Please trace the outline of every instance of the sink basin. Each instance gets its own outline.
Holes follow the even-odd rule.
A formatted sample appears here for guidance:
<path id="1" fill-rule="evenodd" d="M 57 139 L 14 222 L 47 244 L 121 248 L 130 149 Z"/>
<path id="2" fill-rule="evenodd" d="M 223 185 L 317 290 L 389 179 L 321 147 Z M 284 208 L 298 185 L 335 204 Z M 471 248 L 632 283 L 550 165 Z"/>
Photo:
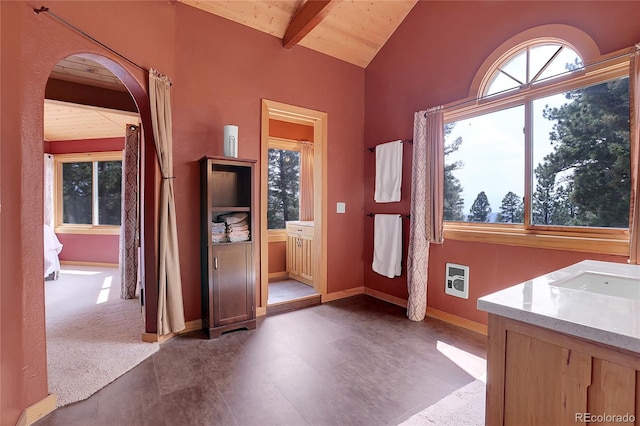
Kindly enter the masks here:
<path id="1" fill-rule="evenodd" d="M 640 279 L 636 278 L 596 272 L 582 272 L 565 279 L 550 284 L 554 286 L 576 290 L 585 291 L 636 300 L 640 300 Z"/>

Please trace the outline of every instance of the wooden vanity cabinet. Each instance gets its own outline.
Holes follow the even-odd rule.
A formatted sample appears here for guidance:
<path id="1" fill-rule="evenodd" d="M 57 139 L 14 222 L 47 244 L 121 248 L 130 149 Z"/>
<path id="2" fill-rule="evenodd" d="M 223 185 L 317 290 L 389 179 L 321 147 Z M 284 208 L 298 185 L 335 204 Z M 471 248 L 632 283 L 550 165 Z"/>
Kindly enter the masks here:
<path id="1" fill-rule="evenodd" d="M 286 266 L 289 277 L 309 285 L 313 286 L 313 243 L 314 227 L 310 224 L 295 222 L 286 222 Z"/>
<path id="2" fill-rule="evenodd" d="M 226 331 L 241 328 L 252 329 L 256 327 L 255 300 L 256 276 L 254 258 L 255 209 L 253 205 L 254 193 L 254 169 L 255 161 L 221 157 L 204 157 L 200 160 L 201 182 L 201 276 L 202 318 L 203 328 L 210 338 L 216 338 Z M 232 213 L 246 213 L 250 236 L 248 241 L 232 242 L 212 242 L 212 223 L 220 220 L 219 216 Z"/>
<path id="3" fill-rule="evenodd" d="M 487 389 L 486 426 L 589 425 L 588 416 L 628 416 L 635 416 L 635 422 L 625 423 L 638 425 L 640 405 L 640 356 L 636 353 L 590 341 L 489 313 L 489 336 L 487 352 Z M 621 424 L 613 418 L 609 418 L 614 421 L 599 421 L 600 424 Z"/>

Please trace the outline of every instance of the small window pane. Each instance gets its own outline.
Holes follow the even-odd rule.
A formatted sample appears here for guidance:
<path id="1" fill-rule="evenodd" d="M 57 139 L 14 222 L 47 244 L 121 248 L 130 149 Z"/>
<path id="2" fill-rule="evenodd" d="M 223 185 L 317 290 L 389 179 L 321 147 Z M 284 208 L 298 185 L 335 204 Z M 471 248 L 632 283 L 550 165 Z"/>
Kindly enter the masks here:
<path id="1" fill-rule="evenodd" d="M 77 163 L 62 163 L 62 170 L 63 198 L 63 223 L 70 224 L 92 224 L 92 163 L 88 162 L 79 162 Z"/>
<path id="2" fill-rule="evenodd" d="M 540 99 L 533 102 L 533 156 L 534 183 L 532 205 L 532 223 L 538 225 L 582 226 L 627 228 L 629 216 L 630 182 L 629 105 L 629 78 L 623 78 Z"/>
<path id="3" fill-rule="evenodd" d="M 445 128 L 445 220 L 454 221 L 523 223 L 523 210 L 522 201 L 524 185 L 524 133 L 524 106 L 519 106 L 452 123 Z"/>
<path id="4" fill-rule="evenodd" d="M 268 229 L 285 229 L 285 221 L 292 221 L 299 220 L 299 208 L 300 202 L 299 195 L 300 173 L 300 153 L 296 151 L 270 148 L 268 152 L 269 159 L 268 182 L 268 204 L 267 219 Z"/>
<path id="5" fill-rule="evenodd" d="M 556 77 L 566 73 L 577 68 L 581 68 L 583 64 L 581 59 L 577 53 L 568 47 L 564 47 L 558 55 L 538 78 L 536 82 Z M 535 72 L 532 77 L 535 75 Z"/>
<path id="6" fill-rule="evenodd" d="M 122 171 L 122 161 L 106 161 L 97 163 L 98 171 L 98 207 L 99 225 L 115 225 L 119 226 L 121 223 L 121 193 Z"/>
<path id="7" fill-rule="evenodd" d="M 494 76 L 488 87 L 486 94 L 488 96 L 496 94 L 512 89 L 516 89 L 520 87 L 520 86 L 516 81 L 497 70 Z"/>
<path id="8" fill-rule="evenodd" d="M 552 45 L 540 45 L 529 48 L 530 54 L 530 79 L 533 79 L 551 59 L 556 52 L 562 47 L 556 43 Z"/>
<path id="9" fill-rule="evenodd" d="M 527 77 L 526 73 L 527 69 L 526 56 L 525 52 L 522 52 L 506 62 L 501 68 L 505 72 L 518 81 L 514 83 L 517 83 L 523 84 L 527 82 Z"/>

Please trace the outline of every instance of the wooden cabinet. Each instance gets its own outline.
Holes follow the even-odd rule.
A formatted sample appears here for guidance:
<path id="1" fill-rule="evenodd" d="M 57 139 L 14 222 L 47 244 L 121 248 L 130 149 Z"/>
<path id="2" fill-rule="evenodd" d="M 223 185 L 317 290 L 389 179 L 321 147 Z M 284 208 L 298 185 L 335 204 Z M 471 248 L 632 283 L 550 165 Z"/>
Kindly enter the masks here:
<path id="1" fill-rule="evenodd" d="M 211 338 L 219 337 L 222 332 L 240 328 L 254 329 L 256 325 L 254 291 L 256 287 L 253 234 L 255 227 L 254 191 L 253 186 L 255 161 L 234 159 L 223 157 L 205 157 L 200 160 L 201 180 L 201 271 L 202 315 L 203 327 Z M 228 233 L 231 228 L 234 232 Z"/>
<path id="2" fill-rule="evenodd" d="M 287 222 L 286 227 L 287 236 L 286 259 L 286 266 L 289 277 L 309 285 L 313 285 L 313 239 L 314 231 L 313 222 Z"/>
<path id="3" fill-rule="evenodd" d="M 486 426 L 584 425 L 590 421 L 605 424 L 634 423 L 632 418 L 638 419 L 640 407 L 640 355 L 635 353 L 555 332 L 551 330 L 490 314 L 489 319 L 489 344 L 487 353 L 488 369 Z M 593 416 L 608 416 L 601 419 Z"/>

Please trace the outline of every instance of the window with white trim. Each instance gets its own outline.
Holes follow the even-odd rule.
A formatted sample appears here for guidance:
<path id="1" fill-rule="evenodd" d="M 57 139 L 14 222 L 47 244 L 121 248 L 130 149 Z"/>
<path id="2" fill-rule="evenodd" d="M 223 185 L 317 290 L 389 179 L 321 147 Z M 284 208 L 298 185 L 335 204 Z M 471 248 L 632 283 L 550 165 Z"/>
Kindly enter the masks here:
<path id="1" fill-rule="evenodd" d="M 55 198 L 56 212 L 56 232 L 107 232 L 119 229 L 121 222 L 121 216 L 122 152 L 106 152 L 102 153 L 72 154 L 55 155 L 56 194 Z"/>
<path id="2" fill-rule="evenodd" d="M 299 220 L 300 208 L 300 183 L 301 157 L 300 146 L 298 142 L 284 139 L 270 138 L 268 152 L 268 187 L 267 224 L 268 230 L 284 230 L 286 221 L 294 221 Z"/>
<path id="3" fill-rule="evenodd" d="M 546 41 L 538 44 L 532 42 L 506 55 L 488 73 L 475 105 L 445 112 L 445 222 L 451 236 L 484 241 L 555 247 L 580 250 L 585 240 L 573 244 L 552 237 L 628 241 L 630 186 L 630 143 L 628 62 L 620 61 L 613 65 L 586 72 L 581 58 L 571 46 Z M 547 237 L 536 242 L 509 237 L 530 235 Z M 586 250 L 623 254 L 621 246 L 614 250 L 606 247 Z"/>

